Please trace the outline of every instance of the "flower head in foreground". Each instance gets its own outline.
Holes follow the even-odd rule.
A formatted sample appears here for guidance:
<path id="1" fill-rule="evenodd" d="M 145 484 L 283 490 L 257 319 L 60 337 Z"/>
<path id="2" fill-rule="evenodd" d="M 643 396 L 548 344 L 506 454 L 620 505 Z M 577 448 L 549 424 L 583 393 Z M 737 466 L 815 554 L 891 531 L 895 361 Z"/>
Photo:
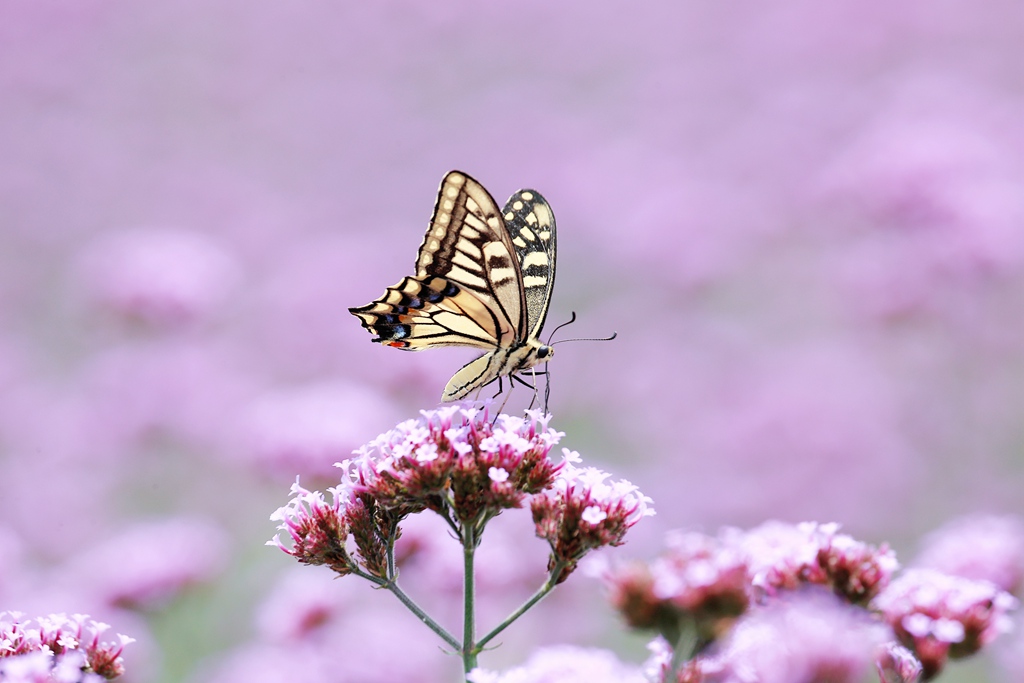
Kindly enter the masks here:
<path id="1" fill-rule="evenodd" d="M 328 490 L 330 501 L 322 492 L 305 490 L 297 482 L 292 488 L 293 499 L 271 516 L 292 541 L 286 545 L 278 536 L 269 542 L 305 564 L 326 565 L 341 575 L 357 572 L 387 580 L 399 559 L 394 547 L 403 518 L 428 509 L 440 514 L 453 529 L 460 526 L 479 529 L 505 509 L 523 507 L 530 495 L 540 495 L 567 480 L 558 476 L 567 463 L 552 463 L 547 454 L 563 435 L 547 427 L 549 416 L 527 410 L 526 419 L 502 414 L 492 422 L 484 410 L 457 405 L 421 412 L 421 419 L 407 420 L 355 452 L 357 457 L 338 464 L 344 471 L 340 485 Z M 646 501 L 627 483 L 605 484 L 602 472 L 569 468 L 584 486 L 569 489 L 589 492 L 588 502 L 579 507 L 577 523 L 587 537 L 582 551 L 601 545 L 617 544 L 638 510 L 646 509 Z"/>
<path id="2" fill-rule="evenodd" d="M 971 655 L 1011 628 L 1008 612 L 1018 605 L 1016 599 L 989 582 L 966 579 L 927 569 L 911 569 L 904 573 L 873 601 L 872 606 L 882 613 L 902 644 L 912 650 L 922 664 L 925 679 L 931 679 L 943 669 L 947 657 L 955 659 Z"/>
<path id="3" fill-rule="evenodd" d="M 451 512 L 459 522 L 472 523 L 495 516 L 502 510 L 522 507 L 527 495 L 537 493 L 550 486 L 560 468 L 548 459 L 549 450 L 564 435 L 547 427 L 550 416 L 528 410 L 526 419 L 502 414 L 491 423 L 486 410 L 455 405 L 421 412 L 422 418 L 405 421 L 357 451 L 358 458 L 341 464 L 348 474 L 347 486 L 404 515 L 427 509 L 446 515 Z"/>
<path id="4" fill-rule="evenodd" d="M 23 620 L 21 614 L 10 612 L 0 612 L 0 680 L 23 681 L 31 683 L 57 681 L 64 683 L 75 683 L 114 679 L 124 673 L 122 654 L 124 647 L 135 639 L 119 634 L 115 643 L 101 642 L 100 637 L 110 626 L 89 619 L 87 615 L 73 615 L 55 614 L 40 618 Z"/>
<path id="5" fill-rule="evenodd" d="M 576 467 L 580 455 L 564 448 L 565 460 L 551 487 L 535 495 L 531 502 L 531 509 L 538 536 L 548 541 L 552 551 L 549 563 L 549 571 L 559 564 L 564 566 L 556 580 L 561 583 L 574 570 L 579 560 L 589 551 L 600 547 L 621 545 L 625 533 L 643 517 L 655 514 L 652 500 L 641 493 L 637 487 L 626 480 L 608 482 L 609 474 L 593 467 Z"/>
<path id="6" fill-rule="evenodd" d="M 329 489 L 332 499 L 330 503 L 320 491 L 303 488 L 297 480 L 292 485 L 292 500 L 269 516 L 272 521 L 280 521 L 279 529 L 287 531 L 292 541 L 291 547 L 285 545 L 278 536 L 273 537 L 266 545 L 280 548 L 303 564 L 325 564 L 341 576 L 358 570 L 360 564 L 377 577 L 385 577 L 385 561 L 380 548 L 381 544 L 372 530 L 356 536 L 357 540 L 369 540 L 367 544 L 358 546 L 358 558 L 354 557 L 346 545 L 354 523 L 365 527 L 373 525 L 364 502 L 346 495 L 338 489 Z"/>

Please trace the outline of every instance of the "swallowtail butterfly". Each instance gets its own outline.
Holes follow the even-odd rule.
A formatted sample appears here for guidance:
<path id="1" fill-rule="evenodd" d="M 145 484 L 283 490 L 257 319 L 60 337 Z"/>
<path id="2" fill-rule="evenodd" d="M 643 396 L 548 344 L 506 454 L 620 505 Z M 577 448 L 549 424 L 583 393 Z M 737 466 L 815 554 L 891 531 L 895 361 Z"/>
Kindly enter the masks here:
<path id="1" fill-rule="evenodd" d="M 443 346 L 470 346 L 487 351 L 460 369 L 446 385 L 441 400 L 459 400 L 496 379 L 528 370 L 552 357 L 554 349 L 538 340 L 546 317 L 554 283 L 556 247 L 555 221 L 551 208 L 537 191 L 524 189 L 514 193 L 502 211 L 484 187 L 465 173 L 451 171 L 442 180 L 432 218 L 418 253 L 414 274 L 387 289 L 382 297 L 362 307 L 349 309 L 380 344 L 411 351 Z"/>

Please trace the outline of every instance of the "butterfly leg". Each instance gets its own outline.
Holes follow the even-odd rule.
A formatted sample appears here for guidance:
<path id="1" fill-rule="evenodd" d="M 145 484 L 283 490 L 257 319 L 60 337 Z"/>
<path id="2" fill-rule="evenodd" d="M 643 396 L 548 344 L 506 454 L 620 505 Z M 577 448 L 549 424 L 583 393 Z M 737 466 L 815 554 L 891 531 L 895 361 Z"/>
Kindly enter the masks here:
<path id="1" fill-rule="evenodd" d="M 514 383 L 511 379 L 515 376 L 510 374 L 510 385 L 509 390 L 506 394 L 504 399 L 495 417 L 503 411 L 506 404 L 512 392 L 512 388 L 514 387 Z M 502 389 L 501 384 L 502 384 L 501 377 L 498 378 L 499 385 L 499 389 L 493 398 L 495 398 L 502 393 Z"/>
<path id="2" fill-rule="evenodd" d="M 511 379 L 533 390 L 533 396 L 527 410 L 532 409 L 538 398 L 538 386 L 536 377 L 545 373 L 537 372 L 531 368 L 530 371 L 532 382 L 528 382 L 518 375 L 510 375 Z"/>
<path id="3" fill-rule="evenodd" d="M 543 374 L 545 375 L 545 383 L 544 402 L 544 406 L 543 411 L 546 415 L 549 411 L 549 407 L 550 389 L 551 388 L 550 381 L 550 377 L 549 373 L 546 369 Z M 547 364 L 544 365 L 547 367 Z"/>

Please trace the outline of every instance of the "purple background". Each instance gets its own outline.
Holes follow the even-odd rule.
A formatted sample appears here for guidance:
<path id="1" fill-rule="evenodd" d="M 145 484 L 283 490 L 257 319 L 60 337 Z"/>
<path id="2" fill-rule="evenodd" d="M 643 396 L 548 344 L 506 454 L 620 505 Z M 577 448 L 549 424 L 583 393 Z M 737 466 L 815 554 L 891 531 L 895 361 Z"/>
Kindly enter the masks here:
<path id="1" fill-rule="evenodd" d="M 405 354 L 373 345 L 346 308 L 368 302 L 410 271 L 442 175 L 455 167 L 478 178 L 500 202 L 522 186 L 542 191 L 558 216 L 560 254 L 550 322 L 581 316 L 562 336 L 620 335 L 614 342 L 561 345 L 551 367 L 553 426 L 567 432 L 563 444 L 654 496 L 659 513 L 620 554 L 652 554 L 665 528 L 756 524 L 767 519 L 834 521 L 872 543 L 888 540 L 908 559 L 919 535 L 960 513 L 1022 511 L 1024 346 L 1024 5 L 1008 0 L 589 3 L 333 3 L 210 0 L 165 2 L 17 0 L 0 8 L 0 496 L 3 502 L 0 610 L 92 612 L 141 640 L 130 652 L 131 680 L 207 680 L 221 653 L 256 661 L 280 635 L 254 616 L 291 561 L 261 545 L 296 473 L 307 486 L 328 487 L 333 463 L 398 421 L 432 405 L 466 353 Z M 518 662 L 538 642 L 610 643 L 617 629 L 591 584 L 580 577 L 544 618 L 536 615 L 483 664 Z M 128 531 L 167 520 L 194 525 L 182 548 L 132 575 L 143 585 L 162 569 L 171 587 L 143 608 L 122 605 L 96 577 L 123 566 L 123 552 L 159 559 L 171 546 Z M 422 661 L 452 665 L 411 618 L 398 614 L 403 635 L 423 650 Z M 391 599 L 345 580 L 324 589 L 356 592 L 367 616 Z M 292 680 L 260 664 L 247 680 Z M 131 550 L 95 552 L 120 538 Z M 571 626 L 578 609 L 601 615 Z M 945 680 L 978 680 L 955 667 Z M 514 590 L 524 596 L 536 583 L 533 574 Z M 626 650 L 643 657 L 635 637 Z"/>

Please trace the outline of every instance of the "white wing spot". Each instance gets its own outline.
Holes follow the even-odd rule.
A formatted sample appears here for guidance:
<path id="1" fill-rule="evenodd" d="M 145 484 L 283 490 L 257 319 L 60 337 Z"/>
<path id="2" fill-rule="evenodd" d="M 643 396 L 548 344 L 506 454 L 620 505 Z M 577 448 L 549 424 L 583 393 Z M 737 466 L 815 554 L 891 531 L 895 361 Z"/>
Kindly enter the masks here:
<path id="1" fill-rule="evenodd" d="M 446 229 L 442 226 L 437 226 L 433 232 L 434 235 L 439 239 L 445 236 Z"/>
<path id="2" fill-rule="evenodd" d="M 514 218 L 514 214 L 511 212 L 509 212 L 505 214 L 504 218 L 507 220 L 511 220 Z"/>
<path id="3" fill-rule="evenodd" d="M 435 217 L 435 222 L 441 225 L 445 225 L 449 222 L 450 218 L 450 214 L 442 212 Z"/>
<path id="4" fill-rule="evenodd" d="M 436 251 L 440 246 L 440 242 L 436 239 L 431 239 L 429 243 L 429 248 Z"/>
<path id="5" fill-rule="evenodd" d="M 524 276 L 523 281 L 524 288 L 537 287 L 545 286 L 547 283 L 547 278 L 543 276 L 527 275 L 529 276 Z"/>
<path id="6" fill-rule="evenodd" d="M 513 203 L 513 208 L 516 212 L 517 211 L 521 210 L 523 207 L 523 202 L 517 200 L 517 201 Z"/>
<path id="7" fill-rule="evenodd" d="M 513 239 L 513 245 L 521 248 L 525 248 L 527 246 L 526 242 L 520 237 L 518 236 Z"/>
<path id="8" fill-rule="evenodd" d="M 529 201 L 533 199 L 534 197 L 533 193 L 531 192 L 522 192 L 520 196 L 521 196 L 523 200 Z"/>
<path id="9" fill-rule="evenodd" d="M 520 231 L 520 235 L 527 240 L 532 241 L 536 241 L 537 237 L 535 233 L 527 227 L 524 226 Z"/>
<path id="10" fill-rule="evenodd" d="M 548 259 L 547 254 L 541 251 L 533 252 L 526 255 L 521 265 L 527 267 L 535 265 L 540 266 L 546 266 L 548 263 Z"/>
<path id="11" fill-rule="evenodd" d="M 454 205 L 452 200 L 446 198 L 441 207 L 447 211 L 450 211 L 453 207 Z"/>
<path id="12" fill-rule="evenodd" d="M 526 216 L 526 222 L 530 224 L 531 225 L 535 225 L 539 222 L 538 221 L 535 214 L 531 212 L 531 213 Z"/>
<path id="13" fill-rule="evenodd" d="M 458 193 L 458 188 L 454 186 L 450 185 L 446 188 L 445 194 L 450 198 L 453 199 L 457 197 Z"/>

